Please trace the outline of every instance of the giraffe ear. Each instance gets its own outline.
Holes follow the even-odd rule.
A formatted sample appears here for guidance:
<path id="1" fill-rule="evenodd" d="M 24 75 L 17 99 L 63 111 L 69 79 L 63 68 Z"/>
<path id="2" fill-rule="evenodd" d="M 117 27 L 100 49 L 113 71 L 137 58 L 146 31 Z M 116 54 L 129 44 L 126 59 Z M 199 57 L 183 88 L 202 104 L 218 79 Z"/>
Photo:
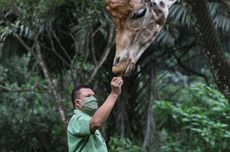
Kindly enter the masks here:
<path id="1" fill-rule="evenodd" d="M 169 8 L 178 0 L 169 0 L 168 3 L 168 8 Z"/>

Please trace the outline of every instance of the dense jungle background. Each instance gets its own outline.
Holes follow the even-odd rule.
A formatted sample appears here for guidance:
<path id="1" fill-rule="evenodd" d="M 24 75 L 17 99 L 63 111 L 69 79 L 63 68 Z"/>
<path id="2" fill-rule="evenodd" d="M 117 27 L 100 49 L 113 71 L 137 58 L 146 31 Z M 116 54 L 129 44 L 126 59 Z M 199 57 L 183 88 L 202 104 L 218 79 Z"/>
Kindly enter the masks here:
<path id="1" fill-rule="evenodd" d="M 179 0 L 170 10 L 170 14 L 165 25 L 155 41 L 142 56 L 137 65 L 135 73 L 130 78 L 124 78 L 124 83 L 121 95 L 107 122 L 103 126 L 102 130 L 110 152 L 137 152 L 141 151 L 156 152 L 225 152 L 230 151 L 230 98 L 229 87 L 222 88 L 221 85 L 229 86 L 230 66 L 230 4 L 228 0 Z M 105 0 L 0 0 L 0 132 L 0 152 L 60 152 L 67 151 L 67 145 L 65 127 L 73 112 L 70 95 L 73 87 L 79 84 L 89 84 L 94 89 L 101 105 L 110 92 L 110 81 L 113 76 L 111 70 L 115 49 L 115 37 L 114 26 L 108 13 L 105 8 Z M 222 55 L 217 61 L 227 61 L 220 65 L 222 79 L 218 79 L 218 74 L 212 64 L 210 56 L 206 55 L 208 50 L 214 57 L 216 52 Z M 199 11 L 195 10 L 200 3 L 205 4 L 200 6 Z"/>

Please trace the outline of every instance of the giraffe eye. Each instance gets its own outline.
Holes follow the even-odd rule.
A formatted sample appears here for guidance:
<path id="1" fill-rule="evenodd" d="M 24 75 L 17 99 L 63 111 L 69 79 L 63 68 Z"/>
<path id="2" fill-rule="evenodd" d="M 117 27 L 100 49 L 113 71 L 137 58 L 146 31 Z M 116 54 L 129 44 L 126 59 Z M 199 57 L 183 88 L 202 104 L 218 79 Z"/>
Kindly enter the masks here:
<path id="1" fill-rule="evenodd" d="M 137 10 L 139 11 L 134 12 L 133 17 L 132 15 L 132 19 L 136 19 L 140 18 L 144 16 L 146 12 L 146 8 L 142 8 L 142 9 Z"/>

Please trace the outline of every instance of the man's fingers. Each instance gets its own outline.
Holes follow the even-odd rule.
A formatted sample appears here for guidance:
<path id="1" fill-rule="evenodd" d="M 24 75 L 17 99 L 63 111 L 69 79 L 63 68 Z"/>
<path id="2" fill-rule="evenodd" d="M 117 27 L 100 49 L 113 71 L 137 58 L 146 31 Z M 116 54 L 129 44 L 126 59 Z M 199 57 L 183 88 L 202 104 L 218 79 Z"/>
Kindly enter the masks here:
<path id="1" fill-rule="evenodd" d="M 115 83 L 121 83 L 119 82 L 123 81 L 121 77 L 118 77 L 115 81 Z"/>
<path id="2" fill-rule="evenodd" d="M 123 84 L 123 80 L 119 82 L 119 85 L 122 85 Z"/>
<path id="3" fill-rule="evenodd" d="M 114 85 L 114 86 L 119 87 L 123 84 L 123 80 L 119 80 L 115 82 Z"/>
<path id="4" fill-rule="evenodd" d="M 116 83 L 122 80 L 122 78 L 120 77 L 113 77 L 112 82 Z"/>
<path id="5" fill-rule="evenodd" d="M 112 82 L 116 81 L 116 77 L 113 77 L 112 81 L 110 82 Z"/>
<path id="6" fill-rule="evenodd" d="M 121 82 L 122 80 L 123 79 L 118 79 L 114 82 L 117 84 Z"/>

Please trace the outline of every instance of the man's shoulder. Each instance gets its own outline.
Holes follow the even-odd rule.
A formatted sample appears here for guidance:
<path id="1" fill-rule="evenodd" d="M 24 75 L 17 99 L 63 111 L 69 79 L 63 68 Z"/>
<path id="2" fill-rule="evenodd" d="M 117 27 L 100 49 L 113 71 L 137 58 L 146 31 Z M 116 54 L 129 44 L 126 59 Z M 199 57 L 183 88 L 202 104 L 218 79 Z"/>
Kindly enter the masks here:
<path id="1" fill-rule="evenodd" d="M 74 110 L 74 113 L 72 117 L 71 117 L 69 122 L 72 122 L 78 120 L 82 120 L 86 119 L 88 119 L 86 120 L 91 119 L 91 117 L 84 113 L 79 110 Z"/>
<path id="2" fill-rule="evenodd" d="M 77 112 L 75 111 L 73 116 L 71 117 L 69 122 L 68 125 L 68 135 L 74 135 L 83 136 L 87 136 L 91 134 L 90 131 L 90 127 L 89 129 L 91 118 L 91 117 L 81 112 Z"/>

